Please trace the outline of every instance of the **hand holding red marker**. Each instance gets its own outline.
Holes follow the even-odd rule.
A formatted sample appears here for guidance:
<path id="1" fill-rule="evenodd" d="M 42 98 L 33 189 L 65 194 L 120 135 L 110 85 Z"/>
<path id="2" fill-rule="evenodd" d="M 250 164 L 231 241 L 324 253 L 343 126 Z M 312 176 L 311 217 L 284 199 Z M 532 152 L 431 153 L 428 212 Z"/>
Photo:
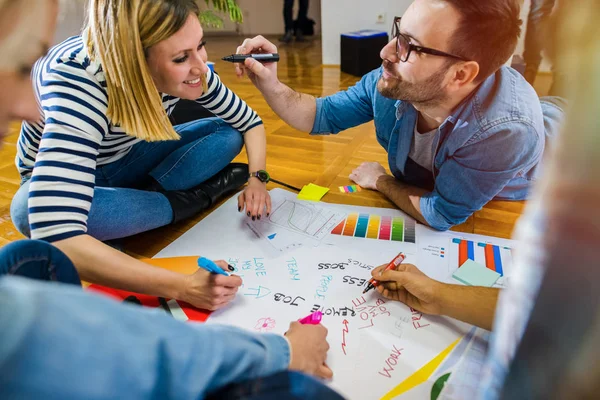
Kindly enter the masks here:
<path id="1" fill-rule="evenodd" d="M 394 269 L 404 261 L 406 257 L 403 253 L 399 253 L 386 267 L 384 270 L 385 271 Z M 371 290 L 375 288 L 379 285 L 379 281 L 375 280 L 375 278 L 371 278 L 363 292 L 363 294 L 364 294 Z"/>

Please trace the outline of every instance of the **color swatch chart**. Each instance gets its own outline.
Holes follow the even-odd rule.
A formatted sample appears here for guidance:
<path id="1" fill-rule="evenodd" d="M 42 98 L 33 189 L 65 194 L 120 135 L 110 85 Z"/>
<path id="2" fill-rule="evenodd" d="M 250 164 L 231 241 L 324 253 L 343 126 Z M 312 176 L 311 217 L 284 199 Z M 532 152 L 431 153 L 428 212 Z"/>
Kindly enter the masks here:
<path id="1" fill-rule="evenodd" d="M 381 216 L 377 215 L 358 213 L 352 213 L 332 230 L 330 234 L 360 238 L 364 238 L 390 241 L 395 241 L 412 243 L 416 243 L 415 221 L 411 219 L 406 219 L 402 217 Z"/>
<path id="2" fill-rule="evenodd" d="M 459 267 L 465 263 L 468 259 L 484 264 L 489 269 L 497 272 L 502 276 L 504 276 L 505 265 L 512 260 L 512 252 L 510 248 L 498 246 L 488 243 L 475 243 L 472 241 L 454 238 L 451 243 L 458 245 L 458 265 Z"/>

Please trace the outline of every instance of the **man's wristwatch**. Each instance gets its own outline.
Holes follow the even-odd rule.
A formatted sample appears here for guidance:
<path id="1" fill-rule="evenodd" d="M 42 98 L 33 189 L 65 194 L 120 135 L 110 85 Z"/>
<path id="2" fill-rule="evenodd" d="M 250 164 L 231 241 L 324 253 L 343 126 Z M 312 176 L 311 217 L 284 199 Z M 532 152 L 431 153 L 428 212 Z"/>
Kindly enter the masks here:
<path id="1" fill-rule="evenodd" d="M 268 183 L 270 180 L 270 176 L 267 171 L 263 170 L 258 170 L 258 171 L 250 173 L 249 179 L 253 177 L 257 178 L 258 179 L 262 182 L 264 183 Z"/>

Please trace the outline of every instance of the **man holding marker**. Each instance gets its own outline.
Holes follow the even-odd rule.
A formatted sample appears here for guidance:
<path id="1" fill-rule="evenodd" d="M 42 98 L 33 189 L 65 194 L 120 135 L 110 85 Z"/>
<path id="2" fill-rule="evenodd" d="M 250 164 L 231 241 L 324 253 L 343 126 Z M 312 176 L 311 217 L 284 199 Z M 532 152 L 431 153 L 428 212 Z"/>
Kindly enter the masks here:
<path id="1" fill-rule="evenodd" d="M 415 0 L 401 18 L 395 18 L 392 30 L 392 39 L 381 51 L 382 67 L 367 74 L 353 87 L 328 97 L 319 98 L 296 92 L 278 80 L 276 63 L 258 62 L 251 57 L 235 67 L 239 76 L 246 73 L 278 116 L 295 128 L 313 134 L 335 133 L 374 120 L 378 142 L 387 150 L 391 177 L 379 163 L 365 162 L 352 172 L 349 178 L 364 188 L 380 191 L 401 209 L 421 222 L 439 230 L 445 230 L 464 221 L 492 199 L 521 200 L 526 198 L 530 186 L 537 178 L 547 136 L 559 128 L 560 121 L 548 119 L 545 131 L 543 108 L 534 90 L 517 71 L 503 65 L 514 52 L 520 32 L 520 0 Z M 276 46 L 260 36 L 244 41 L 236 52 L 245 55 L 277 52 Z"/>

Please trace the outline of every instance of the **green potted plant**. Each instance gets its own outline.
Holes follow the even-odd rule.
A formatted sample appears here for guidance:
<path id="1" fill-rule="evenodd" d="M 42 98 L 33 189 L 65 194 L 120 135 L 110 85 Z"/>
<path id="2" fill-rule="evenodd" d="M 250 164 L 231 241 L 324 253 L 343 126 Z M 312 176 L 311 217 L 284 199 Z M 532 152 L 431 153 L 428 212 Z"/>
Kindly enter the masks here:
<path id="1" fill-rule="evenodd" d="M 228 14 L 231 21 L 238 23 L 243 23 L 243 14 L 236 0 L 204 0 L 207 8 L 201 12 L 199 17 L 202 25 L 218 28 L 223 28 L 223 20 L 216 12 Z"/>

